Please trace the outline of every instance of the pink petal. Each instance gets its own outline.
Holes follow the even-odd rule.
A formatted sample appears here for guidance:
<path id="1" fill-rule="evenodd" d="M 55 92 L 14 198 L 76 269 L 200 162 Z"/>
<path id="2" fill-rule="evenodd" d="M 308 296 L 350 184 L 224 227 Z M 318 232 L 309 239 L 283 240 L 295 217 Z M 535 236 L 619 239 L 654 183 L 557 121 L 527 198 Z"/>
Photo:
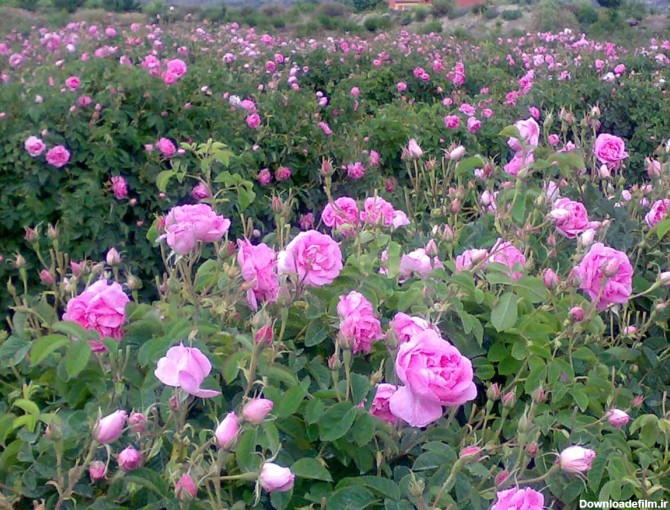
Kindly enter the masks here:
<path id="1" fill-rule="evenodd" d="M 442 416 L 443 412 L 442 406 L 438 403 L 425 400 L 413 394 L 406 385 L 397 390 L 391 397 L 389 401 L 391 412 L 397 417 L 416 427 L 424 427 L 437 420 Z"/>

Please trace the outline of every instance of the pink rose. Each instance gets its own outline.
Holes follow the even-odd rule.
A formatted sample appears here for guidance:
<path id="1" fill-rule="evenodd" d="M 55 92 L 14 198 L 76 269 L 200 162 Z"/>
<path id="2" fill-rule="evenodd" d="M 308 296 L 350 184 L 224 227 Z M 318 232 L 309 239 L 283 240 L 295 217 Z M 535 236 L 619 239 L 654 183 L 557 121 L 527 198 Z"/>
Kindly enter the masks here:
<path id="1" fill-rule="evenodd" d="M 256 311 L 258 301 L 275 302 L 279 293 L 279 282 L 277 272 L 277 256 L 273 249 L 265 244 L 261 244 L 257 246 L 252 245 L 248 240 L 237 240 L 238 248 L 237 260 L 240 267 L 242 276 L 245 281 L 253 284 L 247 291 L 247 298 L 250 308 Z"/>
<path id="2" fill-rule="evenodd" d="M 201 182 L 193 188 L 191 192 L 191 196 L 195 199 L 200 201 L 212 197 L 211 192 L 208 186 L 203 182 Z"/>
<path id="3" fill-rule="evenodd" d="M 234 412 L 230 412 L 226 416 L 220 423 L 215 431 L 215 435 L 218 444 L 221 448 L 226 449 L 230 448 L 234 443 L 240 428 L 238 418 Z"/>
<path id="4" fill-rule="evenodd" d="M 366 172 L 366 167 L 360 162 L 359 161 L 352 163 L 348 164 L 346 168 L 348 177 L 352 179 L 359 179 L 363 177 Z"/>
<path id="5" fill-rule="evenodd" d="M 467 121 L 467 128 L 470 133 L 476 133 L 480 130 L 481 126 L 481 121 L 478 119 L 474 117 L 469 117 Z"/>
<path id="6" fill-rule="evenodd" d="M 89 287 L 78 296 L 72 298 L 68 301 L 63 320 L 75 322 L 81 325 L 84 329 L 96 331 L 101 338 L 108 337 L 120 340 L 123 335 L 122 327 L 126 319 L 125 312 L 126 304 L 130 301 L 128 297 L 123 291 L 121 285 L 115 282 L 108 285 L 107 281 L 101 279 Z M 106 350 L 100 341 L 90 341 L 94 352 L 100 352 Z"/>
<path id="7" fill-rule="evenodd" d="M 31 157 L 36 157 L 42 154 L 46 148 L 46 145 L 41 139 L 34 136 L 29 136 L 24 143 L 24 147 Z"/>
<path id="8" fill-rule="evenodd" d="M 415 139 L 410 139 L 407 149 L 406 149 L 410 159 L 418 159 L 422 157 L 423 153 L 421 148 Z"/>
<path id="9" fill-rule="evenodd" d="M 46 155 L 46 159 L 49 164 L 57 168 L 60 168 L 64 166 L 69 162 L 70 158 L 70 153 L 63 145 L 58 145 L 47 151 Z"/>
<path id="10" fill-rule="evenodd" d="M 616 428 L 621 428 L 628 424 L 631 419 L 630 415 L 624 411 L 619 409 L 611 409 L 606 413 L 607 420 L 609 424 Z"/>
<path id="11" fill-rule="evenodd" d="M 629 156 L 625 149 L 625 143 L 621 138 L 608 134 L 603 133 L 598 136 L 595 142 L 594 151 L 597 158 L 601 163 L 616 166 L 624 159 Z"/>
<path id="12" fill-rule="evenodd" d="M 343 267 L 342 255 L 339 245 L 330 236 L 311 230 L 297 235 L 278 256 L 278 268 L 280 274 L 289 273 L 296 274 L 300 282 L 308 286 L 322 286 L 332 283 L 340 273 Z"/>
<path id="13" fill-rule="evenodd" d="M 645 219 L 650 228 L 652 228 L 661 221 L 669 217 L 670 209 L 670 199 L 665 199 L 656 201 L 652 205 L 650 211 L 646 214 Z"/>
<path id="14" fill-rule="evenodd" d="M 195 498 L 197 495 L 198 489 L 196 484 L 192 477 L 188 473 L 184 473 L 175 485 L 175 496 L 181 500 L 185 500 L 188 498 Z"/>
<path id="15" fill-rule="evenodd" d="M 460 124 L 460 118 L 456 115 L 449 115 L 444 118 L 445 127 L 449 129 L 457 129 Z"/>
<path id="16" fill-rule="evenodd" d="M 93 433 L 94 438 L 100 443 L 105 444 L 109 444 L 115 442 L 121 435 L 127 419 L 127 413 L 123 410 L 119 410 L 100 419 L 95 426 Z"/>
<path id="17" fill-rule="evenodd" d="M 181 342 L 180 345 L 172 347 L 167 351 L 166 356 L 160 359 L 154 372 L 155 376 L 164 384 L 168 386 L 181 388 L 186 393 L 202 398 L 209 398 L 221 395 L 219 391 L 203 389 L 200 386 L 211 371 L 212 366 L 209 360 L 199 349 L 186 347 Z"/>
<path id="18" fill-rule="evenodd" d="M 167 231 L 167 241 L 169 246 L 178 253 L 183 255 L 191 251 L 192 247 L 185 249 L 196 241 L 213 242 L 220 240 L 228 231 L 231 221 L 221 216 L 216 214 L 210 206 L 206 204 L 175 206 L 168 214 L 165 220 L 165 227 Z"/>
<path id="19" fill-rule="evenodd" d="M 526 120 L 517 121 L 514 125 L 518 130 L 521 138 L 525 143 L 527 150 L 531 150 L 538 146 L 540 129 L 535 119 L 530 118 Z M 518 152 L 523 150 L 522 144 L 520 140 L 511 136 L 508 142 L 509 147 Z"/>
<path id="20" fill-rule="evenodd" d="M 418 275 L 420 277 L 424 277 L 431 273 L 435 269 L 444 267 L 443 265 L 437 256 L 432 257 L 427 254 L 425 248 L 420 248 L 402 256 L 399 266 L 399 273 L 402 278 L 407 278 L 414 274 Z"/>
<path id="21" fill-rule="evenodd" d="M 258 425 L 264 421 L 273 408 L 273 401 L 262 398 L 256 398 L 247 403 L 243 409 L 242 415 L 246 421 L 254 425 Z"/>
<path id="22" fill-rule="evenodd" d="M 605 247 L 602 243 L 595 243 L 591 247 L 578 266 L 574 267 L 574 273 L 580 282 L 580 288 L 588 293 L 592 300 L 597 300 L 598 310 L 604 310 L 611 304 L 628 302 L 632 292 L 632 284 L 633 268 L 626 254 L 622 252 L 609 247 Z"/>
<path id="23" fill-rule="evenodd" d="M 261 121 L 260 117 L 257 113 L 253 113 L 248 116 L 247 116 L 245 120 L 247 124 L 250 128 L 255 129 L 259 127 L 261 123 Z"/>
<path id="24" fill-rule="evenodd" d="M 275 172 L 275 177 L 277 181 L 283 181 L 288 180 L 291 176 L 291 172 L 290 168 L 283 166 L 278 168 Z"/>
<path id="25" fill-rule="evenodd" d="M 380 155 L 377 151 L 373 150 L 370 150 L 369 158 L 370 166 L 375 167 L 379 166 L 380 162 Z"/>
<path id="26" fill-rule="evenodd" d="M 265 491 L 270 492 L 276 491 L 283 492 L 291 490 L 294 484 L 295 476 L 289 468 L 284 468 L 274 463 L 266 462 L 261 469 L 259 476 L 259 481 L 261 486 Z"/>
<path id="27" fill-rule="evenodd" d="M 71 91 L 74 91 L 79 88 L 80 84 L 80 78 L 76 76 L 70 76 L 65 80 L 65 84 L 67 88 Z"/>
<path id="28" fill-rule="evenodd" d="M 156 148 L 158 148 L 164 157 L 170 157 L 174 156 L 177 152 L 177 148 L 173 142 L 169 139 L 164 137 L 159 139 L 159 140 L 155 145 Z"/>
<path id="29" fill-rule="evenodd" d="M 128 189 L 126 180 L 121 176 L 112 176 L 111 179 L 112 188 L 114 195 L 116 199 L 120 200 L 127 197 L 128 193 Z"/>
<path id="30" fill-rule="evenodd" d="M 338 315 L 340 319 L 340 333 L 353 352 L 354 353 L 362 352 L 368 354 L 371 350 L 372 343 L 383 338 L 380 321 L 375 317 L 372 305 L 360 292 L 353 291 L 345 296 L 340 296 L 337 308 Z"/>
<path id="31" fill-rule="evenodd" d="M 520 171 L 526 168 L 534 162 L 534 156 L 532 152 L 528 152 L 524 158 L 524 153 L 520 151 L 515 154 L 512 160 L 504 165 L 504 171 L 511 175 L 516 176 L 518 175 Z"/>
<path id="32" fill-rule="evenodd" d="M 579 446 L 570 446 L 561 452 L 559 456 L 559 463 L 562 470 L 571 473 L 585 473 L 591 469 L 592 463 L 596 457 L 595 451 Z"/>
<path id="33" fill-rule="evenodd" d="M 442 415 L 442 406 L 457 406 L 474 399 L 477 394 L 471 362 L 454 347 L 433 330 L 425 330 L 404 343 L 399 348 L 395 364 L 396 375 L 405 385 L 390 398 L 390 409 L 394 415 L 406 421 L 412 426 L 423 427 L 439 419 Z"/>
<path id="34" fill-rule="evenodd" d="M 117 460 L 119 468 L 125 472 L 128 472 L 136 469 L 140 467 L 143 461 L 143 457 L 141 453 L 133 447 L 129 446 L 121 452 L 119 454 Z"/>
<path id="35" fill-rule="evenodd" d="M 377 384 L 376 392 L 370 410 L 370 414 L 383 421 L 391 424 L 395 424 L 398 422 L 398 418 L 390 411 L 390 399 L 397 390 L 397 386 L 395 385 L 385 383 Z"/>
<path id="36" fill-rule="evenodd" d="M 187 70 L 187 66 L 185 62 L 179 59 L 174 59 L 167 62 L 167 68 L 168 72 L 172 73 L 176 78 L 182 78 L 186 74 Z"/>
<path id="37" fill-rule="evenodd" d="M 523 273 L 515 271 L 514 270 L 517 265 L 524 267 L 526 259 L 523 253 L 509 242 L 502 242 L 502 239 L 498 239 L 495 245 L 490 251 L 490 255 L 487 264 L 492 263 L 499 263 L 507 266 L 510 270 L 509 274 L 512 279 L 516 280 L 522 277 Z"/>
<path id="38" fill-rule="evenodd" d="M 489 254 L 488 250 L 482 249 L 470 249 L 465 251 L 455 259 L 456 273 L 465 270 L 470 270 L 485 259 L 486 259 Z"/>
<path id="39" fill-rule="evenodd" d="M 371 225 L 379 225 L 388 226 L 392 225 L 395 210 L 391 204 L 379 196 L 366 198 L 363 211 L 360 212 L 360 220 Z"/>
<path id="40" fill-rule="evenodd" d="M 258 180 L 260 185 L 264 187 L 268 185 L 271 181 L 272 179 L 272 175 L 269 169 L 265 168 L 260 171 L 257 177 Z"/>
<path id="41" fill-rule="evenodd" d="M 411 316 L 401 312 L 400 312 L 395 315 L 393 320 L 389 323 L 399 343 L 404 343 L 408 341 L 413 337 L 424 331 L 431 329 L 437 331 L 437 327 L 424 319 L 419 317 Z"/>
<path id="42" fill-rule="evenodd" d="M 341 230 L 346 235 L 354 234 L 359 221 L 359 212 L 356 201 L 352 198 L 348 197 L 340 197 L 331 204 L 331 202 L 325 206 L 321 216 L 323 223 L 328 227 Z"/>
<path id="43" fill-rule="evenodd" d="M 579 202 L 573 201 L 568 198 L 561 198 L 554 203 L 550 216 L 554 219 L 556 230 L 562 235 L 570 239 L 574 239 L 592 226 L 588 218 L 588 214 L 583 204 Z"/>
<path id="44" fill-rule="evenodd" d="M 497 492 L 497 498 L 495 503 L 490 510 L 542 510 L 545 508 L 544 503 L 544 497 L 541 493 L 530 488 L 521 489 L 516 487 L 510 489 Z"/>

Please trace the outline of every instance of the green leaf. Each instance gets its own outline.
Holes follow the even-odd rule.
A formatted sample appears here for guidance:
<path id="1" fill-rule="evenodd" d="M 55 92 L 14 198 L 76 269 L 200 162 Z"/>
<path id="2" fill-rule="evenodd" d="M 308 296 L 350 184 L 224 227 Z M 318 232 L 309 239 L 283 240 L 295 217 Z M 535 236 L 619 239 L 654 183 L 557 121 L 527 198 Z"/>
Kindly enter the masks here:
<path id="1" fill-rule="evenodd" d="M 587 395 L 582 389 L 578 388 L 573 388 L 572 394 L 575 402 L 579 407 L 582 412 L 583 412 L 587 409 L 589 400 Z"/>
<path id="2" fill-rule="evenodd" d="M 354 441 L 361 447 L 366 446 L 374 438 L 375 427 L 377 419 L 368 413 L 366 412 L 359 415 L 352 430 L 352 436 Z"/>
<path id="3" fill-rule="evenodd" d="M 164 170 L 159 173 L 156 178 L 156 184 L 159 191 L 164 193 L 166 192 L 168 183 L 175 174 L 174 170 Z"/>
<path id="4" fill-rule="evenodd" d="M 344 487 L 334 492 L 328 500 L 327 507 L 330 510 L 362 510 L 373 504 L 377 499 L 372 492 L 361 486 Z"/>
<path id="5" fill-rule="evenodd" d="M 472 157 L 466 158 L 460 161 L 456 168 L 456 173 L 455 171 L 456 179 L 464 175 L 469 176 L 471 175 L 474 169 L 483 167 L 484 163 L 479 156 L 474 156 Z"/>
<path id="6" fill-rule="evenodd" d="M 127 483 L 135 483 L 148 489 L 160 496 L 167 496 L 167 485 L 161 476 L 153 470 L 145 468 L 139 468 L 123 475 L 124 481 Z"/>
<path id="7" fill-rule="evenodd" d="M 32 344 L 16 336 L 12 335 L 0 346 L 0 368 L 12 367 L 17 365 L 23 360 L 30 349 L 31 345 Z"/>
<path id="8" fill-rule="evenodd" d="M 655 227 L 656 233 L 659 240 L 663 238 L 670 229 L 670 218 L 666 218 L 658 223 Z"/>
<path id="9" fill-rule="evenodd" d="M 303 478 L 313 479 L 327 481 L 333 481 L 329 471 L 317 460 L 313 458 L 302 458 L 294 463 L 291 467 L 291 471 L 297 476 Z"/>
<path id="10" fill-rule="evenodd" d="M 333 441 L 342 437 L 349 431 L 356 417 L 356 409 L 350 402 L 342 402 L 330 407 L 322 416 L 318 423 L 320 434 L 321 441 Z"/>
<path id="11" fill-rule="evenodd" d="M 491 323 L 498 332 L 512 328 L 516 323 L 518 316 L 518 296 L 512 293 L 505 293 L 500 298 L 498 302 L 491 312 Z"/>
<path id="12" fill-rule="evenodd" d="M 19 399 L 13 402 L 13 406 L 22 409 L 26 413 L 31 415 L 35 417 L 39 417 L 40 413 L 40 409 L 35 403 L 30 400 L 24 399 Z"/>
<path id="13" fill-rule="evenodd" d="M 304 343 L 306 347 L 311 347 L 319 344 L 327 338 L 329 329 L 327 325 L 324 324 L 322 320 L 318 319 L 311 321 L 305 333 L 305 338 Z"/>
<path id="14" fill-rule="evenodd" d="M 301 386 L 297 385 L 290 388 L 284 393 L 281 395 L 281 399 L 277 402 L 274 402 L 275 406 L 274 409 L 276 415 L 280 418 L 285 418 L 295 413 L 298 409 L 308 392 Z"/>
<path id="15" fill-rule="evenodd" d="M 73 342 L 68 350 L 64 358 L 65 368 L 69 380 L 78 375 L 87 365 L 92 351 L 91 346 L 85 341 L 81 341 Z"/>
<path id="16" fill-rule="evenodd" d="M 32 345 L 30 353 L 30 358 L 31 366 L 35 366 L 39 364 L 51 354 L 63 346 L 73 343 L 70 339 L 62 335 L 53 334 L 37 339 Z"/>
<path id="17" fill-rule="evenodd" d="M 318 398 L 315 398 L 308 401 L 305 407 L 303 415 L 306 422 L 310 425 L 318 422 L 324 411 L 325 406 L 322 400 Z"/>
<path id="18" fill-rule="evenodd" d="M 367 394 L 370 388 L 370 381 L 369 377 L 361 374 L 351 373 L 350 375 L 351 379 L 352 399 L 353 402 L 362 402 Z"/>
<path id="19" fill-rule="evenodd" d="M 541 278 L 526 276 L 510 283 L 515 288 L 515 293 L 524 298 L 529 300 L 532 303 L 537 303 L 545 301 L 550 296 Z"/>

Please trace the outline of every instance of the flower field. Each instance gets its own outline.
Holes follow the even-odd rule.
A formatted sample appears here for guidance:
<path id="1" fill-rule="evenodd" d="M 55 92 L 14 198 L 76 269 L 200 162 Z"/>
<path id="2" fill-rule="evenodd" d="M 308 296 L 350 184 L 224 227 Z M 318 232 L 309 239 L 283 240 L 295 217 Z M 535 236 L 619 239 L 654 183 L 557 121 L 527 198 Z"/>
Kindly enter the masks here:
<path id="1" fill-rule="evenodd" d="M 99 25 L 72 23 L 59 30 L 8 33 L 0 43 L 0 279 L 0 308 L 8 319 L 0 337 L 0 502 L 9 508 L 77 509 L 372 509 L 401 510 L 578 508 L 580 500 L 667 502 L 670 497 L 670 348 L 667 335 L 670 312 L 670 106 L 666 90 L 670 41 L 655 39 L 638 48 L 591 40 L 568 30 L 473 42 L 401 31 L 362 38 L 343 34 L 310 39 L 263 33 L 233 24 Z"/>

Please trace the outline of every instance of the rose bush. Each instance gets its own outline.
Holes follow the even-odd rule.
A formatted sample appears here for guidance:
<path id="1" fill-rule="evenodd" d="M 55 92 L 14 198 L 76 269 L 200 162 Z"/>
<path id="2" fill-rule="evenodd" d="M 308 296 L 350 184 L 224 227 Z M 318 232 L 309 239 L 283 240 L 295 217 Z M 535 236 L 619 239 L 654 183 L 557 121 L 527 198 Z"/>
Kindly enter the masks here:
<path id="1" fill-rule="evenodd" d="M 670 163 L 665 145 L 601 138 L 618 95 L 589 63 L 604 54 L 610 67 L 621 62 L 615 48 L 563 33 L 528 35 L 510 55 L 491 53 L 502 72 L 492 81 L 474 44 L 434 62 L 443 38 L 399 33 L 394 39 L 299 41 L 290 42 L 231 26 L 188 33 L 189 58 L 175 64 L 164 43 L 182 38 L 149 25 L 123 34 L 128 80 L 109 64 L 119 53 L 77 23 L 62 30 L 78 50 L 66 58 L 57 78 L 82 77 L 76 92 L 56 90 L 37 73 L 20 86 L 67 108 L 80 90 L 100 101 L 101 109 L 71 111 L 74 127 L 66 130 L 53 112 L 17 90 L 23 60 L 34 59 L 49 67 L 57 56 L 38 42 L 8 74 L 9 114 L 16 122 L 7 142 L 23 173 L 7 178 L 4 194 L 24 190 L 5 205 L 4 229 L 20 229 L 22 251 L 3 264 L 11 306 L 7 331 L 1 335 L 0 493 L 16 506 L 111 508 L 444 508 L 575 507 L 579 500 L 667 499 L 670 482 L 668 394 L 668 258 L 670 222 L 661 206 L 670 194 Z M 603 102 L 560 112 L 552 97 L 565 84 Z M 640 73 L 619 78 L 632 88 L 656 82 L 654 58 Z M 58 145 L 69 152 L 67 165 L 51 169 L 43 154 Z M 641 183 L 625 179 L 645 157 L 656 162 Z M 226 56 L 202 82 L 213 44 Z M 53 184 L 65 189 L 70 210 L 47 194 Z M 380 59 L 362 75 L 350 71 L 373 54 Z M 152 293 L 142 293 L 136 273 L 141 266 Z M 549 48 L 538 55 L 528 52 L 539 40 Z M 106 207 L 85 212 L 91 196 Z M 540 95 L 548 103 L 526 108 Z"/>

